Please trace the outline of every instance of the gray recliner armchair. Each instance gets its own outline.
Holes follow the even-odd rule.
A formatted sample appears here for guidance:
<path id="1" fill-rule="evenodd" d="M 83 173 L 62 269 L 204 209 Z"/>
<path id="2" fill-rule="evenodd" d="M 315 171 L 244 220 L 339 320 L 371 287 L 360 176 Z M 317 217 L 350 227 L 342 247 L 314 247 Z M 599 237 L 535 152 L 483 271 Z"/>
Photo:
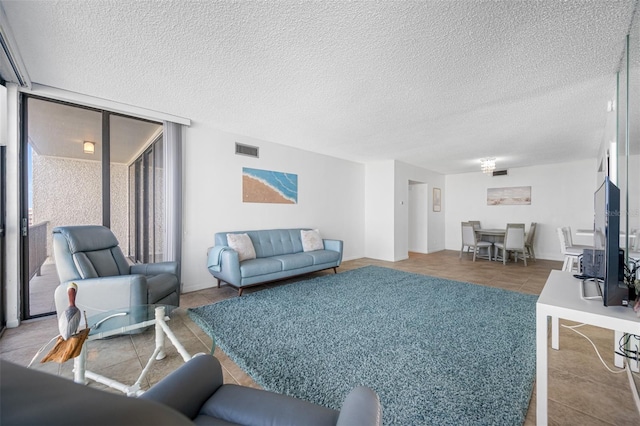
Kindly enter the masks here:
<path id="1" fill-rule="evenodd" d="M 117 240 L 111 230 L 102 226 L 87 225 L 55 227 L 53 231 L 53 248 L 56 266 L 60 283 L 55 292 L 55 303 L 58 316 L 68 307 L 67 284 L 74 281 L 78 286 L 76 305 L 81 311 L 86 311 L 87 316 L 110 310 L 148 304 L 162 304 L 179 306 L 180 288 L 177 262 L 162 262 L 151 264 L 130 264 L 124 256 Z"/>
<path id="2" fill-rule="evenodd" d="M 65 426 L 76 425 L 108 426 L 159 425 L 217 425 L 224 426 L 241 425 L 264 426 L 382 426 L 381 406 L 377 395 L 372 389 L 360 386 L 353 389 L 345 398 L 340 411 L 331 409 L 285 395 L 231 384 L 223 384 L 221 367 L 217 359 L 209 355 L 195 357 L 153 386 L 139 398 L 127 397 L 84 386 L 60 377 L 22 367 L 0 359 L 0 368 L 3 376 L 0 382 L 0 424 Z"/>

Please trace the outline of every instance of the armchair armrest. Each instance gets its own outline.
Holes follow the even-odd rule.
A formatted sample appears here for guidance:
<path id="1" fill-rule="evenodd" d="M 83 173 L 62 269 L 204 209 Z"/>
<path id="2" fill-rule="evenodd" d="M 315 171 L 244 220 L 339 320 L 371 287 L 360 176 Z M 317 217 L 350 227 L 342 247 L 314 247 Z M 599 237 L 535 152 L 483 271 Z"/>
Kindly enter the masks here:
<path id="1" fill-rule="evenodd" d="M 146 264 L 137 264 L 131 265 L 130 270 L 130 274 L 140 274 L 148 276 L 157 275 L 161 274 L 166 273 L 172 274 L 178 276 L 178 262 L 168 261 L 166 262 L 162 262 Z"/>
<path id="2" fill-rule="evenodd" d="M 346 397 L 338 417 L 337 426 L 382 426 L 382 417 L 381 406 L 377 395 L 372 389 L 361 386 L 353 389 Z"/>
<path id="3" fill-rule="evenodd" d="M 130 306 L 147 304 L 147 281 L 143 275 L 123 275 L 119 276 L 103 277 L 69 281 L 78 284 L 76 300 L 76 305 L 81 311 L 86 311 L 88 317 L 101 312 Z M 69 305 L 67 290 L 68 282 L 63 282 L 56 288 L 54 296 L 58 318 Z"/>
<path id="4" fill-rule="evenodd" d="M 170 407 L 182 413 L 191 419 L 195 418 L 204 404 L 218 389 L 223 383 L 222 369 L 218 360 L 211 355 L 200 355 L 193 358 L 146 391 L 140 398 L 154 401 Z"/>

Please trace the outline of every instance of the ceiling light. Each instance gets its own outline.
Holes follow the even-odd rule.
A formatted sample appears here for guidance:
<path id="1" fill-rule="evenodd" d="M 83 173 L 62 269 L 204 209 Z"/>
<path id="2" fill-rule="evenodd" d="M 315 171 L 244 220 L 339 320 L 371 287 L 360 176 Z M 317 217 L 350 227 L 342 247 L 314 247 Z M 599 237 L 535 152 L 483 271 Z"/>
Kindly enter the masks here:
<path id="1" fill-rule="evenodd" d="M 483 173 L 487 174 L 491 174 L 495 169 L 496 168 L 495 163 L 496 158 L 486 158 L 480 160 L 481 164 L 481 169 Z"/>
<path id="2" fill-rule="evenodd" d="M 95 150 L 95 142 L 85 141 L 84 140 L 83 146 L 83 150 L 85 154 L 94 154 Z"/>

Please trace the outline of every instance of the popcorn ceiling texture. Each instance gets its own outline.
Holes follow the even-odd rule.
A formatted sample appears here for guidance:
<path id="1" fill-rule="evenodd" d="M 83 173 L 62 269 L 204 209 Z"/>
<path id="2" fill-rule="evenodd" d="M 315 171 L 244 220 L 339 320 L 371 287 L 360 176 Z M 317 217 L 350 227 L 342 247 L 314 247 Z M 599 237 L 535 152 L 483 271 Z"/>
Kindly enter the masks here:
<path id="1" fill-rule="evenodd" d="M 68 1 L 1 1 L 32 81 L 43 84 L 186 117 L 210 127 L 358 161 L 395 159 L 444 173 L 477 171 L 479 158 L 498 154 L 500 168 L 597 157 L 606 119 L 606 103 L 614 94 L 616 72 L 636 0 L 586 1 L 419 1 L 291 2 L 97 1 L 72 0 Z"/>

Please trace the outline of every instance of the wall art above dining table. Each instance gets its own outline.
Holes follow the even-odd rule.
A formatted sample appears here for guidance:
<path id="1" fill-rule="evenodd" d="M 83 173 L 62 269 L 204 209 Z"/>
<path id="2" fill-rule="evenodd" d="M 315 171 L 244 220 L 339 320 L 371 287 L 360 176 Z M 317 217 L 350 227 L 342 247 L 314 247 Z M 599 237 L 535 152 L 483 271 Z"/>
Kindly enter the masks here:
<path id="1" fill-rule="evenodd" d="M 515 187 L 487 188 L 487 205 L 531 205 L 531 186 L 518 186 Z"/>

